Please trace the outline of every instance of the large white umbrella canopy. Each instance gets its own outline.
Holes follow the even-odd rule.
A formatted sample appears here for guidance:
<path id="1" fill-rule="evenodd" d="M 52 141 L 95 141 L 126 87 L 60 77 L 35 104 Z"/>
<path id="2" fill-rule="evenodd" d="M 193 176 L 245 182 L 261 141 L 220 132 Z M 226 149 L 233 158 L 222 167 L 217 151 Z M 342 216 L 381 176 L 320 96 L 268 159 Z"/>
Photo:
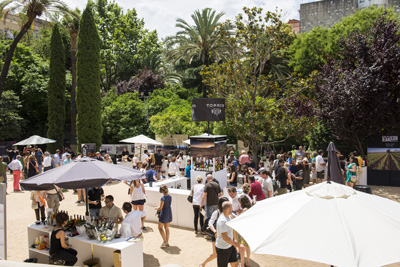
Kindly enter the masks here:
<path id="1" fill-rule="evenodd" d="M 121 140 L 119 141 L 122 142 L 127 143 L 142 144 L 159 145 L 163 145 L 163 144 L 159 142 L 144 135 L 139 135 L 137 136 Z"/>
<path id="2" fill-rule="evenodd" d="M 17 146 L 32 145 L 38 145 L 51 143 L 55 143 L 57 141 L 36 135 L 34 135 L 30 137 L 15 144 L 13 144 Z"/>
<path id="3" fill-rule="evenodd" d="M 237 231 L 248 243 L 252 251 L 256 253 L 282 256 L 307 260 L 324 263 L 341 267 L 367 267 L 382 266 L 400 261 L 400 204 L 391 200 L 357 191 L 349 187 L 335 183 L 330 184 L 325 182 L 303 190 L 268 199 L 259 202 L 246 212 L 227 224 Z"/>

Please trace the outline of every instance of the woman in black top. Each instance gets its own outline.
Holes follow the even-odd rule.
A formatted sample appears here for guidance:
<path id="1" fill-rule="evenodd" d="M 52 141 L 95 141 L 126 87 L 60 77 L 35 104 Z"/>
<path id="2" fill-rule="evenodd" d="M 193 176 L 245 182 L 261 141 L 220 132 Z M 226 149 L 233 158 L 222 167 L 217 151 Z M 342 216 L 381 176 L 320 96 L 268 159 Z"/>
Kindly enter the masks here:
<path id="1" fill-rule="evenodd" d="M 67 225 L 68 221 L 68 216 L 64 213 L 58 213 L 56 216 L 56 225 L 53 230 L 51 236 L 51 240 L 50 255 L 53 259 L 58 260 L 65 260 L 65 266 L 73 266 L 77 261 L 77 251 L 71 248 L 71 246 L 67 245 L 65 241 L 65 233 L 62 228 Z"/>
<path id="2" fill-rule="evenodd" d="M 297 165 L 298 172 L 295 175 L 294 189 L 295 191 L 299 190 L 303 190 L 302 189 L 304 185 L 305 179 L 305 168 L 302 162 L 299 162 Z"/>
<path id="3" fill-rule="evenodd" d="M 34 155 L 30 155 L 29 158 L 29 160 L 27 166 L 27 172 L 28 178 L 33 176 L 37 174 L 38 174 L 38 165 L 36 161 L 36 159 Z"/>
<path id="4" fill-rule="evenodd" d="M 233 164 L 232 164 L 229 166 L 228 167 L 230 171 L 230 174 L 228 180 L 230 186 L 234 186 L 237 187 L 237 173 Z"/>

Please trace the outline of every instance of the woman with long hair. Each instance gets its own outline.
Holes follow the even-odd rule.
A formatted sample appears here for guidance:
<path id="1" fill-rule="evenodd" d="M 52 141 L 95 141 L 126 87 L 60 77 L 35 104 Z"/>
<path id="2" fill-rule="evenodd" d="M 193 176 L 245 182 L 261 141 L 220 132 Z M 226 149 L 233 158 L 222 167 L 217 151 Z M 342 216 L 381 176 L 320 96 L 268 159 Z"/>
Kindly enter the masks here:
<path id="1" fill-rule="evenodd" d="M 160 206 L 156 209 L 159 214 L 159 220 L 158 227 L 160 234 L 163 239 L 163 244 L 162 242 L 161 248 L 164 248 L 169 246 L 169 242 L 170 232 L 169 227 L 170 223 L 172 220 L 172 211 L 171 206 L 172 198 L 168 193 L 168 188 L 166 185 L 162 185 L 160 188 L 159 192 L 163 194 L 163 196 L 160 201 Z"/>
<path id="2" fill-rule="evenodd" d="M 27 166 L 27 172 L 28 178 L 33 176 L 39 173 L 39 171 L 38 164 L 34 155 L 30 155 L 29 158 L 29 160 Z"/>
<path id="3" fill-rule="evenodd" d="M 130 189 L 130 195 L 133 211 L 139 210 L 140 211 L 144 211 L 144 205 L 146 197 L 146 193 L 145 188 L 143 184 L 140 180 L 133 180 Z M 141 217 L 142 227 L 143 230 L 147 230 L 146 229 L 144 225 L 145 217 Z"/>
<path id="4" fill-rule="evenodd" d="M 53 260 L 65 260 L 65 266 L 73 266 L 77 261 L 77 251 L 71 248 L 71 246 L 67 245 L 65 241 L 65 233 L 62 229 L 68 224 L 68 216 L 64 213 L 58 213 L 55 218 L 56 220 L 56 225 L 53 230 L 51 234 L 51 238 L 50 256 Z"/>
<path id="5" fill-rule="evenodd" d="M 353 187 L 354 185 L 357 181 L 357 166 L 356 161 L 357 163 L 357 158 L 353 156 L 351 158 L 350 156 L 350 161 L 347 167 L 346 168 L 347 173 L 346 174 L 346 181 L 348 186 Z"/>

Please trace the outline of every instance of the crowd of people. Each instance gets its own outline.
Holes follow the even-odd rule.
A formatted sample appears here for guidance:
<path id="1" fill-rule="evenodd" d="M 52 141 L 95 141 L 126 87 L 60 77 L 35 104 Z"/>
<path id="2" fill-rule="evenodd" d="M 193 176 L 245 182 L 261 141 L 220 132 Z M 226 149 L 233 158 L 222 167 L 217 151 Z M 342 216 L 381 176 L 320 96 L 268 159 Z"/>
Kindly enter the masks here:
<path id="1" fill-rule="evenodd" d="M 156 182 L 178 175 L 186 176 L 191 193 L 194 218 L 193 218 L 195 235 L 203 235 L 212 241 L 212 253 L 199 265 L 204 266 L 217 257 L 218 266 L 237 266 L 239 260 L 242 266 L 250 266 L 250 248 L 243 238 L 226 225 L 228 221 L 244 213 L 258 201 L 299 190 L 311 185 L 324 181 L 327 165 L 327 161 L 322 150 L 315 152 L 304 151 L 301 145 L 298 150 L 275 154 L 271 149 L 267 149 L 264 158 L 256 157 L 244 150 L 240 153 L 232 147 L 227 156 L 227 195 L 223 195 L 224 185 L 220 185 L 218 180 L 214 178 L 212 172 L 207 173 L 205 180 L 200 176 L 196 177 L 196 184 L 190 185 L 191 160 L 183 152 L 173 151 L 165 155 L 158 150 L 154 154 L 145 149 L 142 155 L 135 154 L 131 156 L 127 149 L 123 148 L 121 160 L 131 162 L 134 168 L 144 173 L 146 178 L 127 183 L 130 202 L 125 202 L 121 208 L 115 206 L 113 195 L 105 196 L 104 191 L 101 187 L 95 187 L 88 190 L 86 199 L 84 189 L 77 189 L 78 198 L 77 203 L 88 202 L 90 215 L 93 219 L 114 218 L 115 222 L 130 224 L 131 236 L 140 237 L 146 229 L 144 206 L 147 196 L 144 184 L 148 183 L 150 187 Z M 68 164 L 74 159 L 83 157 L 80 153 L 76 154 L 69 148 L 52 154 L 37 147 L 24 147 L 22 154 L 16 147 L 9 151 L 8 165 L 0 156 L 0 178 L 7 182 L 6 173 L 8 169 L 13 173 L 13 190 L 18 192 L 21 177 L 28 178 L 42 172 Z M 53 244 L 50 253 L 56 258 L 64 259 L 66 264 L 72 267 L 76 262 L 76 251 L 64 244 L 62 227 L 69 218 L 59 212 L 56 219 L 57 225 L 52 233 L 51 239 Z M 59 209 L 60 202 L 64 197 L 62 188 L 56 187 L 52 190 L 31 192 L 32 207 L 35 211 L 37 221 L 45 220 L 45 207 L 47 206 L 55 211 Z M 161 249 L 169 246 L 170 231 L 169 226 L 172 220 L 171 204 L 173 200 L 169 194 L 167 186 L 160 186 L 160 204 L 156 209 L 159 219 L 158 227 L 162 240 Z M 338 153 L 338 157 L 343 173 L 343 178 L 350 187 L 357 183 L 357 176 L 363 163 L 362 159 L 353 152 L 347 162 L 344 156 Z M 89 153 L 86 157 L 116 165 L 116 157 L 97 152 Z"/>

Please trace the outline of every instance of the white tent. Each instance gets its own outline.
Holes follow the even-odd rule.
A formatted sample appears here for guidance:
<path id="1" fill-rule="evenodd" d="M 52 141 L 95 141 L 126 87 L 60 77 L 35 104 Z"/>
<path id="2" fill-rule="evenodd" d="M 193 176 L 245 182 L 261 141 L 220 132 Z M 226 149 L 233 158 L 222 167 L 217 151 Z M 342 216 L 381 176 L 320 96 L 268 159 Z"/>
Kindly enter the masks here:
<path id="1" fill-rule="evenodd" d="M 302 190 L 258 202 L 246 212 L 227 224 L 237 231 L 247 242 L 253 252 L 261 254 L 268 254 L 314 261 L 342 267 L 375 267 L 400 262 L 400 204 L 391 200 L 357 191 L 350 187 L 335 183 L 330 183 L 325 182 Z"/>
<path id="2" fill-rule="evenodd" d="M 144 135 L 140 135 L 133 137 L 122 140 L 119 141 L 121 142 L 128 143 L 141 144 L 158 145 L 163 145 L 163 144 L 159 142 Z"/>
<path id="3" fill-rule="evenodd" d="M 57 141 L 55 140 L 54 140 L 42 137 L 37 135 L 34 135 L 30 137 L 15 144 L 13 144 L 17 146 L 32 145 L 38 145 L 51 143 L 55 143 Z"/>

